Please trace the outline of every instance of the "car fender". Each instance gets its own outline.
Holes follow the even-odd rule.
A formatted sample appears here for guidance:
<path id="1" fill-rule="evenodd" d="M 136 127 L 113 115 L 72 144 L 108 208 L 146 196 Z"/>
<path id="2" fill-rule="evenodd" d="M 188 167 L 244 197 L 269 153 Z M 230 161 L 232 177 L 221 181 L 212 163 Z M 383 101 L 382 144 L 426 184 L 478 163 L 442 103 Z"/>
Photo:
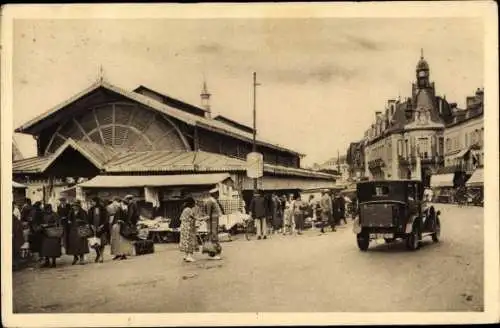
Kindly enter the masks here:
<path id="1" fill-rule="evenodd" d="M 415 215 L 410 218 L 406 225 L 405 232 L 407 234 L 411 233 L 412 229 L 413 231 L 413 226 L 414 222 L 418 219 L 418 215 Z"/>
<path id="2" fill-rule="evenodd" d="M 353 222 L 353 231 L 356 235 L 357 234 L 361 233 L 362 229 L 359 223 L 359 218 L 356 218 Z"/>

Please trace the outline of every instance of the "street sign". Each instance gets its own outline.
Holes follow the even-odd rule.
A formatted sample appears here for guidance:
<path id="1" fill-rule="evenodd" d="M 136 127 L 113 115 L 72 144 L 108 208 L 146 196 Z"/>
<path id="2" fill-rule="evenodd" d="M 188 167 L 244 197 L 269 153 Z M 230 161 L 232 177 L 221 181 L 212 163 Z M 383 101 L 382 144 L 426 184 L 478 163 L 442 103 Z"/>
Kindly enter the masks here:
<path id="1" fill-rule="evenodd" d="M 253 178 L 255 179 L 259 178 L 263 176 L 263 168 L 264 166 L 263 157 L 262 153 L 252 152 L 247 155 L 247 175 L 249 178 Z"/>

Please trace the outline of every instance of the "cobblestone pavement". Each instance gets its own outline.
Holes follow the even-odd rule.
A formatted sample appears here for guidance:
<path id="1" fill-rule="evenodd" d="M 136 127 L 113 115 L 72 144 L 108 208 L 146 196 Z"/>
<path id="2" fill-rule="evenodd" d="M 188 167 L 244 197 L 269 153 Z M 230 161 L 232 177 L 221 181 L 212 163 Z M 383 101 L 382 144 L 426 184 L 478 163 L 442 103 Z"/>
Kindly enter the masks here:
<path id="1" fill-rule="evenodd" d="M 462 208 L 438 204 L 438 208 L 442 211 L 442 238 L 440 243 L 435 244 L 428 238 L 417 252 L 407 251 L 403 243 L 381 244 L 372 243 L 369 252 L 359 252 L 350 222 L 335 232 L 322 235 L 314 229 L 301 236 L 286 236 L 276 235 L 265 241 L 239 239 L 223 244 L 223 261 L 211 261 L 198 253 L 196 263 L 183 263 L 182 256 L 174 244 L 156 245 L 156 254 L 134 257 L 125 261 L 113 262 L 108 254 L 104 264 L 70 265 L 71 258 L 64 256 L 58 269 L 28 269 L 13 273 L 14 313 L 145 312 L 261 312 L 414 311 L 481 311 L 483 307 L 483 209 L 475 207 Z"/>

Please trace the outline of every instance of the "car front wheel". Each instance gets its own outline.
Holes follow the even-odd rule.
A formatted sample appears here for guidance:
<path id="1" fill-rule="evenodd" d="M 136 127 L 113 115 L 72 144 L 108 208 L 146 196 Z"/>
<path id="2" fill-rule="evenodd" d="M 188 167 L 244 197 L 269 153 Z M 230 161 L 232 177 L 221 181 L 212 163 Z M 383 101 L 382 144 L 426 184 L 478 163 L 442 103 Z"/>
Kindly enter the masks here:
<path id="1" fill-rule="evenodd" d="M 437 218 L 435 227 L 435 231 L 432 235 L 432 239 L 435 243 L 439 242 L 440 238 L 440 234 L 441 230 L 439 218 L 438 220 Z"/>
<path id="2" fill-rule="evenodd" d="M 406 245 L 409 250 L 417 250 L 419 247 L 420 246 L 419 241 L 419 236 L 420 236 L 418 227 L 415 225 L 413 228 L 412 232 L 409 234 L 406 240 Z"/>
<path id="3" fill-rule="evenodd" d="M 360 232 L 362 233 L 357 234 L 357 242 L 358 246 L 361 251 L 367 251 L 369 247 L 369 237 L 367 233 L 366 233 Z"/>

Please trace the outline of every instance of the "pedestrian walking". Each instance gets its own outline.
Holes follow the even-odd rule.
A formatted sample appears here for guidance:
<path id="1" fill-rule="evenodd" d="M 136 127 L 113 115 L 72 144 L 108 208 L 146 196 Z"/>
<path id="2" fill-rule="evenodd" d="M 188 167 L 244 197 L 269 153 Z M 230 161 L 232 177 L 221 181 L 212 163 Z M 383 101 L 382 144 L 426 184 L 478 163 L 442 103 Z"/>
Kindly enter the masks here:
<path id="1" fill-rule="evenodd" d="M 69 225 L 68 220 L 69 214 L 71 210 L 71 206 L 63 196 L 59 200 L 59 204 L 57 207 L 57 214 L 64 229 L 63 242 L 64 249 L 67 250 L 69 242 Z"/>
<path id="2" fill-rule="evenodd" d="M 219 252 L 214 256 L 209 259 L 217 260 L 221 260 L 220 251 L 221 253 L 221 248 L 218 237 L 219 221 L 220 216 L 224 214 L 223 208 L 219 201 L 219 191 L 217 187 L 209 191 L 209 196 L 206 202 L 206 205 L 208 217 L 207 223 L 208 229 L 208 236 L 209 240 L 214 246 L 214 248 Z"/>
<path id="3" fill-rule="evenodd" d="M 112 226 L 111 231 L 111 255 L 114 255 L 113 260 L 126 260 L 127 256 L 131 256 L 133 252 L 133 246 L 132 241 L 129 236 L 123 236 L 122 225 L 130 225 L 131 223 L 129 221 L 130 217 L 127 212 L 128 212 L 129 204 L 128 200 L 133 199 L 133 196 L 129 195 L 121 202 L 120 206 L 116 208 L 113 218 Z"/>
<path id="4" fill-rule="evenodd" d="M 21 248 L 25 242 L 24 235 L 24 230 L 23 225 L 20 219 L 13 212 L 12 218 L 13 222 L 12 229 L 12 253 L 13 265 L 16 266 L 21 258 Z"/>
<path id="5" fill-rule="evenodd" d="M 257 235 L 257 240 L 263 239 L 267 239 L 267 223 L 268 207 L 266 206 L 266 202 L 263 196 L 261 191 L 256 191 L 251 201 L 249 210 L 252 218 L 253 218 L 256 225 Z"/>
<path id="6" fill-rule="evenodd" d="M 284 212 L 283 217 L 284 215 L 284 222 L 283 235 L 292 234 L 293 232 L 293 215 L 292 206 L 291 202 L 287 201 L 286 200 Z"/>
<path id="7" fill-rule="evenodd" d="M 195 262 L 193 255 L 196 250 L 198 245 L 197 241 L 196 228 L 196 219 L 194 214 L 195 200 L 191 197 L 187 197 L 183 205 L 183 209 L 180 218 L 181 223 L 180 226 L 180 240 L 179 245 L 180 251 L 184 253 L 184 257 L 183 260 L 187 262 Z"/>
<path id="8" fill-rule="evenodd" d="M 343 197 L 340 193 L 336 193 L 335 196 L 333 203 L 333 210 L 334 220 L 335 224 L 339 224 L 340 226 L 341 221 L 342 219 L 346 225 L 347 223 L 345 216 L 345 201 Z"/>
<path id="9" fill-rule="evenodd" d="M 32 217 L 33 212 L 32 203 L 30 198 L 26 198 L 25 203 L 22 207 L 21 210 L 21 220 L 23 223 L 27 223 L 31 222 L 33 218 Z"/>
<path id="10" fill-rule="evenodd" d="M 83 208 L 80 200 L 75 200 L 72 205 L 72 209 L 68 215 L 68 227 L 69 225 L 68 243 L 66 251 L 66 254 L 73 255 L 73 260 L 72 265 L 79 263 L 81 265 L 85 265 L 84 256 L 89 253 L 89 247 L 87 239 L 90 235 L 91 231 L 88 220 L 87 214 Z"/>
<path id="11" fill-rule="evenodd" d="M 101 201 L 98 197 L 94 197 L 91 201 L 91 207 L 89 210 L 89 222 L 91 225 L 93 234 L 95 238 L 98 238 L 99 242 L 95 244 L 94 248 L 96 255 L 95 262 L 103 262 L 104 258 L 103 257 L 105 246 L 108 241 L 108 232 L 109 228 L 108 217 L 107 212 Z"/>
<path id="12" fill-rule="evenodd" d="M 43 230 L 41 246 L 40 255 L 45 261 L 43 267 L 56 267 L 56 259 L 62 256 L 61 247 L 61 243 L 62 229 L 60 234 L 51 234 L 49 230 L 54 229 L 57 233 L 57 229 L 62 228 L 60 220 L 57 214 L 53 210 L 51 204 L 46 204 L 44 208 L 43 217 L 43 221 L 42 226 Z"/>
<path id="13" fill-rule="evenodd" d="M 323 190 L 322 195 L 320 202 L 321 213 L 322 219 L 321 229 L 321 233 L 325 233 L 325 228 L 329 225 L 331 226 L 332 230 L 332 231 L 336 231 L 335 224 L 333 223 L 332 206 L 333 206 L 331 197 L 330 196 L 328 190 Z"/>
<path id="14" fill-rule="evenodd" d="M 42 237 L 43 212 L 41 206 L 42 205 L 40 201 L 37 201 L 33 206 L 29 215 L 30 219 L 29 224 L 29 247 L 30 251 L 35 257 L 39 257 L 41 247 Z"/>
<path id="15" fill-rule="evenodd" d="M 308 205 L 307 203 L 302 200 L 300 194 L 299 194 L 295 196 L 293 211 L 295 226 L 296 234 L 301 235 L 303 234 L 304 226 L 305 215 L 307 211 Z"/>
<path id="16" fill-rule="evenodd" d="M 272 195 L 272 206 L 271 211 L 272 215 L 273 231 L 275 233 L 279 233 L 283 225 L 283 213 L 280 199 L 274 192 Z"/>

